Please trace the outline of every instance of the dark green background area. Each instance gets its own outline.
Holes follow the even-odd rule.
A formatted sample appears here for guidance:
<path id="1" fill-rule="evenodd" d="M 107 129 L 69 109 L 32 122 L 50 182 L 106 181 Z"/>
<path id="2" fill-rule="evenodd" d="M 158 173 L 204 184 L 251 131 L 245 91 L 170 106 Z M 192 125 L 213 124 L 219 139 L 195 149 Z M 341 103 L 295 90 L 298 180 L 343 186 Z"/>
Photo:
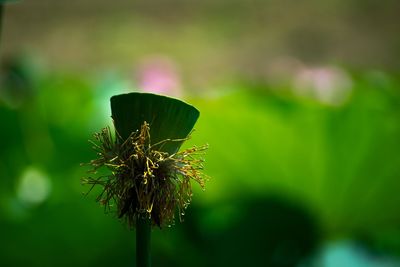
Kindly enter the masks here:
<path id="1" fill-rule="evenodd" d="M 185 146 L 208 143 L 210 147 L 206 157 L 206 172 L 211 178 L 204 193 L 195 185 L 194 200 L 185 217 L 185 222 L 166 229 L 153 231 L 153 261 L 155 266 L 238 266 L 248 263 L 269 262 L 270 266 L 294 266 L 312 256 L 322 243 L 344 237 L 362 241 L 368 248 L 394 255 L 400 252 L 398 227 L 400 223 L 398 208 L 400 201 L 398 190 L 399 157 L 398 153 L 400 128 L 398 121 L 400 110 L 399 80 L 394 76 L 354 75 L 354 90 L 349 102 L 339 107 L 326 105 L 273 91 L 266 85 L 238 82 L 235 91 L 213 99 L 191 98 L 187 100 L 201 110 L 201 115 L 192 138 Z M 85 197 L 81 194 L 89 188 L 82 187 L 79 180 L 87 168 L 78 165 L 95 157 L 87 140 L 93 132 L 112 122 L 109 116 L 100 117 L 102 106 L 96 103 L 92 82 L 81 77 L 61 74 L 53 77 L 38 77 L 29 90 L 24 89 L 16 96 L 8 98 L 21 101 L 17 109 L 2 103 L 0 114 L 3 125 L 1 133 L 1 201 L 0 218 L 2 242 L 0 262 L 5 266 L 52 266 L 56 264 L 62 266 L 128 266 L 134 262 L 134 234 L 121 225 L 112 214 L 105 215 L 94 199 L 94 194 Z M 25 170 L 33 168 L 52 184 L 48 197 L 38 204 L 33 204 L 17 195 Z M 384 85 L 377 89 L 374 84 L 378 78 Z M 59 84 L 55 93 L 54 84 Z"/>

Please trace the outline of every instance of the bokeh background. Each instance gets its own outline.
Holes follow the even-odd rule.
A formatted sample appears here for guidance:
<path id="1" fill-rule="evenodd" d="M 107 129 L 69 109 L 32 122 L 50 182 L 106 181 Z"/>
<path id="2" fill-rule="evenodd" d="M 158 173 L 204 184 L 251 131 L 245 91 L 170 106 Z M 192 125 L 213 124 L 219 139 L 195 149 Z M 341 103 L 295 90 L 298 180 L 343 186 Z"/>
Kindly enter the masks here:
<path id="1" fill-rule="evenodd" d="M 89 189 L 79 184 L 87 169 L 79 164 L 96 157 L 87 140 L 104 126 L 111 125 L 109 99 L 111 95 L 135 91 L 160 93 L 184 99 L 201 109 L 201 116 L 189 145 L 209 143 L 205 172 L 211 177 L 204 193 L 196 185 L 193 202 L 186 214 L 184 222 L 162 230 L 154 229 L 152 235 L 153 266 L 200 266 L 347 267 L 368 266 L 391 267 L 400 266 L 400 71 L 399 0 L 329 0 L 325 1 L 251 0 L 217 1 L 213 0 L 129 1 L 82 0 L 78 1 L 24 0 L 5 5 L 0 50 L 1 77 L 0 98 L 0 266 L 135 266 L 135 233 L 127 229 L 95 202 L 95 195 L 82 196 Z"/>

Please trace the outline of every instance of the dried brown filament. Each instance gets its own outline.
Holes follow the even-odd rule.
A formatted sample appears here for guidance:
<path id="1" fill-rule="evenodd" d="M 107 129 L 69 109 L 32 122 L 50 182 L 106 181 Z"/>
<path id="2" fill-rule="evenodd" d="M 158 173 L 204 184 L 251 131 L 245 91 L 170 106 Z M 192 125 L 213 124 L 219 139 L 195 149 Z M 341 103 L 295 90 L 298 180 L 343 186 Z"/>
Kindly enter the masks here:
<path id="1" fill-rule="evenodd" d="M 161 226 L 173 224 L 175 217 L 175 213 L 178 212 L 180 221 L 193 196 L 192 195 L 191 181 L 196 181 L 204 190 L 204 185 L 207 178 L 202 172 L 203 168 L 203 156 L 208 146 L 193 147 L 170 155 L 165 152 L 154 149 L 155 146 L 160 147 L 160 143 L 152 145 L 150 141 L 150 126 L 145 121 L 140 130 L 132 133 L 124 142 L 119 135 L 113 138 L 110 128 L 103 128 L 101 132 L 95 134 L 92 143 L 99 157 L 89 163 L 93 168 L 89 171 L 94 175 L 83 179 L 81 183 L 92 185 L 88 193 L 97 185 L 102 186 L 102 191 L 97 197 L 97 201 L 103 205 L 107 212 L 115 212 L 119 218 L 125 221 L 131 229 L 135 226 L 137 217 L 147 217 L 151 219 L 153 225 Z M 96 177 L 97 171 L 102 168 L 107 168 L 111 174 Z M 181 142 L 181 140 L 166 140 L 162 142 Z"/>

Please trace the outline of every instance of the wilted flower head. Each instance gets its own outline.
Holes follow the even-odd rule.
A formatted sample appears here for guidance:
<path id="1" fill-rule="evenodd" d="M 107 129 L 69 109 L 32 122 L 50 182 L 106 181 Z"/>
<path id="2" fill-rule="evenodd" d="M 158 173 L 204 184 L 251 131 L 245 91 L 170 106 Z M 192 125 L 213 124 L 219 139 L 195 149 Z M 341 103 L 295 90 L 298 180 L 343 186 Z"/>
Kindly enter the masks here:
<path id="1" fill-rule="evenodd" d="M 114 138 L 109 127 L 105 128 L 100 132 L 94 135 L 93 147 L 97 153 L 98 158 L 90 162 L 92 176 L 83 179 L 82 183 L 94 186 L 99 185 L 102 189 L 96 200 L 105 206 L 106 211 L 112 211 L 132 228 L 136 225 L 136 221 L 140 218 L 149 218 L 153 225 L 161 226 L 173 224 L 175 217 L 175 213 L 178 212 L 180 220 L 191 201 L 192 195 L 191 182 L 195 180 L 203 189 L 206 178 L 202 173 L 203 165 L 202 155 L 208 146 L 194 147 L 180 151 L 170 149 L 174 147 L 178 148 L 188 137 L 177 139 L 166 139 L 152 143 L 150 126 L 145 120 L 140 128 L 132 133 L 126 138 L 122 137 L 117 130 Z M 99 169 L 108 169 L 109 173 L 105 175 L 96 175 Z M 142 100 L 150 95 L 139 95 Z"/>

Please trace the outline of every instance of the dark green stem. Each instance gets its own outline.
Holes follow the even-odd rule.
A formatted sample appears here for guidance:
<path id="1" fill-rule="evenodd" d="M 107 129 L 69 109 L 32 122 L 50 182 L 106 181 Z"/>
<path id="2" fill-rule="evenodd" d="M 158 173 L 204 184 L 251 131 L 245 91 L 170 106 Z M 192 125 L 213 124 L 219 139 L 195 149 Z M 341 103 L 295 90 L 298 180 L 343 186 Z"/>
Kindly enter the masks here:
<path id="1" fill-rule="evenodd" d="M 151 228 L 151 224 L 149 219 L 145 218 L 138 218 L 136 225 L 136 266 L 139 267 L 151 267 L 150 252 L 150 244 Z"/>

